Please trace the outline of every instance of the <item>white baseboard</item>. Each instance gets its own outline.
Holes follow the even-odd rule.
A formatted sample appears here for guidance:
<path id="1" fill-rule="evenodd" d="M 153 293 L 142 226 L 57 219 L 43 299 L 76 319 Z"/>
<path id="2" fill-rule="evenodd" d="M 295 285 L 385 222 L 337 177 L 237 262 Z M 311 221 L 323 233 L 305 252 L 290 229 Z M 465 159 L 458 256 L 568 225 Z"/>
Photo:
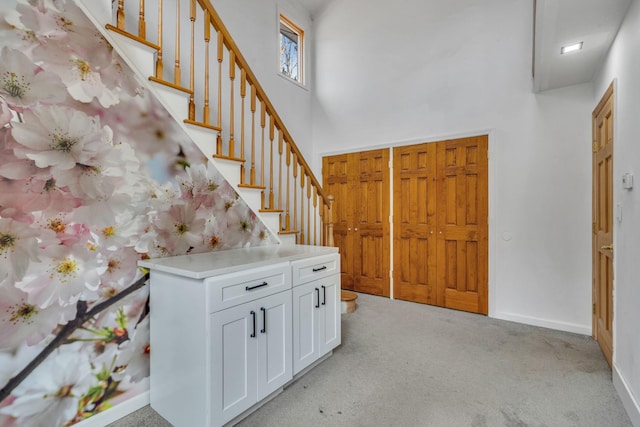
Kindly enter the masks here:
<path id="1" fill-rule="evenodd" d="M 552 329 L 591 336 L 592 332 L 591 325 L 582 325 L 563 322 L 552 321 L 545 319 L 520 315 L 511 313 L 497 312 L 493 318 L 505 320 Z"/>
<path id="2" fill-rule="evenodd" d="M 147 390 L 117 405 L 112 408 L 93 416 L 74 425 L 74 427 L 103 427 L 149 404 L 150 402 L 150 392 Z"/>
<path id="3" fill-rule="evenodd" d="M 631 391 L 627 383 L 621 375 L 614 362 L 612 372 L 612 378 L 613 384 L 633 425 L 636 427 L 640 427 L 640 404 Z"/>

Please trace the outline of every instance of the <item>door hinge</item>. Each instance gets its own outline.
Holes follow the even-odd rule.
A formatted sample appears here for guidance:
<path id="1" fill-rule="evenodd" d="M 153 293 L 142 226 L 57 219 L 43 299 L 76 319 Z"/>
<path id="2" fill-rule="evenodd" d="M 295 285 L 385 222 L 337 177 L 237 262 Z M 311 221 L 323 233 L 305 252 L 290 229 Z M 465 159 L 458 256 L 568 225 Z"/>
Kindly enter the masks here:
<path id="1" fill-rule="evenodd" d="M 597 153 L 598 149 L 598 143 L 597 141 L 593 141 L 592 146 L 592 151 L 593 153 Z"/>
<path id="2" fill-rule="evenodd" d="M 596 302 L 592 303 L 592 314 L 595 315 L 596 313 L 596 303 L 594 303 Z"/>

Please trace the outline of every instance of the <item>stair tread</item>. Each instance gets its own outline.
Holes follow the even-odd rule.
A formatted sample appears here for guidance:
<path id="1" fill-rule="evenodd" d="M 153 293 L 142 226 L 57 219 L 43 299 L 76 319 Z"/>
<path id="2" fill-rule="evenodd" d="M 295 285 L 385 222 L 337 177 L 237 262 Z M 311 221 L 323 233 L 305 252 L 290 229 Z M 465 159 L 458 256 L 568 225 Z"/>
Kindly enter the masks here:
<path id="1" fill-rule="evenodd" d="M 218 132 L 222 130 L 221 127 L 215 125 L 207 124 L 206 123 L 188 119 L 184 119 L 184 123 L 192 125 L 206 128 L 211 130 L 218 131 Z"/>
<path id="2" fill-rule="evenodd" d="M 139 43 L 143 44 L 151 48 L 157 50 L 161 50 L 160 46 L 150 42 L 134 34 L 128 32 L 110 24 L 106 24 L 106 29 L 121 35 Z"/>
<path id="3" fill-rule="evenodd" d="M 151 76 L 149 78 L 150 81 L 166 86 L 186 93 L 192 96 L 193 92 L 191 89 L 189 89 L 181 86 L 171 82 Z"/>
<path id="4" fill-rule="evenodd" d="M 238 187 L 242 188 L 246 188 L 255 189 L 265 190 L 267 188 L 264 186 L 259 185 L 243 184 L 238 184 Z"/>
<path id="5" fill-rule="evenodd" d="M 239 162 L 245 163 L 245 159 L 233 157 L 231 156 L 222 155 L 218 154 L 215 154 L 211 157 L 224 160 L 229 160 Z"/>
<path id="6" fill-rule="evenodd" d="M 299 230 L 282 230 L 277 233 L 283 235 L 294 234 L 298 234 L 299 232 Z"/>

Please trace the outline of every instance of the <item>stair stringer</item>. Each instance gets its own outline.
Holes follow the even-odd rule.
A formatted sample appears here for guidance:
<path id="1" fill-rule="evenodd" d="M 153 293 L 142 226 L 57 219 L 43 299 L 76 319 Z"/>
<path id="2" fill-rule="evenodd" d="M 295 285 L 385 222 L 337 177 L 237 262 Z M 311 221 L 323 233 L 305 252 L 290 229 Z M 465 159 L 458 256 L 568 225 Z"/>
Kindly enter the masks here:
<path id="1" fill-rule="evenodd" d="M 190 138 L 224 178 L 234 189 L 240 197 L 254 213 L 261 223 L 267 228 L 280 244 L 296 244 L 296 236 L 292 234 L 285 235 L 279 234 L 279 214 L 273 213 L 260 212 L 261 204 L 261 197 L 252 195 L 255 190 L 239 187 L 240 177 L 240 163 L 211 157 L 205 153 L 214 153 L 216 149 L 216 140 L 217 132 L 184 123 L 184 118 L 188 117 L 188 108 L 189 94 L 154 82 L 149 80 L 149 63 L 153 67 L 156 54 L 143 44 L 118 34 L 113 34 L 106 29 L 106 25 L 111 23 L 112 19 L 111 0 L 74 0 L 78 6 L 134 74 L 136 78 L 158 101 L 169 113 L 180 127 Z M 277 221 L 266 218 L 276 216 Z"/>

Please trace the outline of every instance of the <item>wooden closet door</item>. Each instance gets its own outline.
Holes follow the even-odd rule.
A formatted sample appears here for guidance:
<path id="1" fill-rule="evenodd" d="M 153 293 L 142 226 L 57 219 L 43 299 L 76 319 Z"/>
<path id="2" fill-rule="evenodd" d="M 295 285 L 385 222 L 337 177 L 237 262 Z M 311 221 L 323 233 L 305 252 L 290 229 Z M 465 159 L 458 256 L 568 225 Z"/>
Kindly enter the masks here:
<path id="1" fill-rule="evenodd" d="M 435 305 L 437 301 L 436 250 L 436 144 L 421 144 L 417 145 L 394 148 L 393 162 L 394 182 L 394 298 Z"/>
<path id="2" fill-rule="evenodd" d="M 349 154 L 323 157 L 323 187 L 326 193 L 334 196 L 334 243 L 340 249 L 341 265 L 341 288 L 348 290 L 354 290 L 354 240 L 352 236 L 353 212 L 354 204 L 352 195 L 353 177 L 353 168 Z"/>
<path id="3" fill-rule="evenodd" d="M 438 282 L 438 305 L 450 308 L 486 314 L 488 311 L 488 141 L 487 135 L 440 142 L 437 146 L 438 242 L 437 254 Z"/>
<path id="4" fill-rule="evenodd" d="M 388 297 L 390 295 L 389 258 L 390 241 L 389 236 L 389 149 L 371 151 L 356 153 L 353 158 L 356 171 L 354 190 L 350 197 L 355 202 L 353 235 L 354 239 L 354 275 L 355 281 L 354 290 L 361 292 Z"/>
<path id="5" fill-rule="evenodd" d="M 336 246 L 340 248 L 341 260 L 341 287 L 344 289 L 384 296 L 390 296 L 389 223 L 389 149 L 382 149 L 363 152 L 323 157 L 323 183 L 327 193 L 334 195 L 334 238 Z"/>

